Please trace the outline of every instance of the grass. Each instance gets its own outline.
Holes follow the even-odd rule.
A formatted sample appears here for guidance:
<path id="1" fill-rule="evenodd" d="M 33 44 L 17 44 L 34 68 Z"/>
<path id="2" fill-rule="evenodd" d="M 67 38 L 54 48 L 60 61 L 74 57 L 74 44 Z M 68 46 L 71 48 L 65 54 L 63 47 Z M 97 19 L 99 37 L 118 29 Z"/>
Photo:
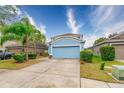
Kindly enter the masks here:
<path id="1" fill-rule="evenodd" d="M 85 64 L 81 64 L 80 69 L 80 73 L 81 77 L 88 78 L 92 79 L 99 80 L 107 82 L 119 82 L 117 81 L 107 74 L 109 72 L 111 72 L 111 69 L 105 68 L 105 70 L 100 70 L 100 65 L 102 61 L 100 58 L 101 57 L 98 57 L 94 56 L 93 58 L 93 62 L 91 63 L 82 62 Z M 106 64 L 106 66 L 119 65 L 124 65 L 124 63 L 116 61 L 107 61 Z"/>
<path id="2" fill-rule="evenodd" d="M 124 65 L 124 62 L 114 61 L 104 61 L 106 62 L 106 66 L 119 65 Z M 103 62 L 101 58 L 98 56 L 94 56 L 93 59 L 93 63 L 99 63 Z"/>
<path id="3" fill-rule="evenodd" d="M 26 61 L 22 63 L 18 63 L 13 59 L 10 59 L 6 60 L 1 60 L 0 63 L 0 69 L 20 69 L 31 65 L 41 62 L 35 59 L 31 60 L 30 60 L 26 62 Z"/>

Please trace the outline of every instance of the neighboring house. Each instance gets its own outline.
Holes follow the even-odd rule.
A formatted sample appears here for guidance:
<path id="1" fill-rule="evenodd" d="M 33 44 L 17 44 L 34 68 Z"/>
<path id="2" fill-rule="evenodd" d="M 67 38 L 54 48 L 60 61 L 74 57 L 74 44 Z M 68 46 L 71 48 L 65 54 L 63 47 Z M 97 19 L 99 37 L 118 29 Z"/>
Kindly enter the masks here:
<path id="1" fill-rule="evenodd" d="M 110 38 L 109 39 L 95 45 L 89 48 L 92 49 L 94 52 L 94 54 L 99 55 L 100 55 L 100 47 L 102 46 L 109 45 L 113 45 L 111 46 L 115 47 L 115 59 L 118 60 L 124 60 L 124 32 L 122 32 Z"/>
<path id="2" fill-rule="evenodd" d="M 72 34 L 68 33 L 70 34 L 65 34 L 56 36 L 51 38 L 51 43 L 50 41 L 48 51 L 49 55 L 52 55 L 53 58 L 80 58 L 80 51 L 84 49 L 84 45 L 85 41 L 83 39 L 83 35 L 77 34 Z"/>
<path id="3" fill-rule="evenodd" d="M 29 52 L 35 53 L 35 52 L 40 55 L 41 54 L 46 50 L 48 49 L 46 45 L 41 43 L 38 43 L 37 41 L 36 46 L 36 51 L 33 44 L 33 43 L 28 44 L 28 52 L 31 53 Z M 14 45 L 10 44 L 5 47 L 7 51 L 17 53 L 21 53 L 25 50 L 23 50 L 23 46 L 21 45 L 20 45 L 12 44 Z"/>

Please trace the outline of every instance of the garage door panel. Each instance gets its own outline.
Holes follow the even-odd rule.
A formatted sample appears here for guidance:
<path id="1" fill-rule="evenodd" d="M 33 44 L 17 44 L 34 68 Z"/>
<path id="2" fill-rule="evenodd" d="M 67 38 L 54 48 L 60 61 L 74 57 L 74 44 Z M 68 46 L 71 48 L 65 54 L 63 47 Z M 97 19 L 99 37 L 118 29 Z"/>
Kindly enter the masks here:
<path id="1" fill-rule="evenodd" d="M 78 46 L 68 46 L 64 47 L 53 47 L 53 57 L 56 58 L 79 58 L 80 56 L 80 47 Z"/>

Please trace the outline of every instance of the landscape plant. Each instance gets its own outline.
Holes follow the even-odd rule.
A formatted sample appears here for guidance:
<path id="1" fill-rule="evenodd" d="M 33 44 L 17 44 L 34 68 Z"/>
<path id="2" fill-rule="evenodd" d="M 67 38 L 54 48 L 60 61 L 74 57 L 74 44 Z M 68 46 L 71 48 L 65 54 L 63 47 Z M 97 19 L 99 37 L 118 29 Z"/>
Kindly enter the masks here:
<path id="1" fill-rule="evenodd" d="M 36 59 L 37 55 L 38 54 L 33 53 L 29 53 L 28 55 L 29 59 Z"/>
<path id="2" fill-rule="evenodd" d="M 93 54 L 92 50 L 88 49 L 81 51 L 80 54 L 80 59 L 81 61 L 92 62 Z"/>
<path id="3" fill-rule="evenodd" d="M 45 37 L 45 36 L 41 34 L 43 33 L 38 32 L 40 31 L 36 29 L 35 26 L 32 25 L 27 17 L 23 18 L 18 22 L 15 22 L 10 25 L 7 26 L 5 30 L 4 28 L 4 30 L 1 37 L 1 44 L 2 46 L 5 42 L 14 40 L 21 41 L 23 46 L 24 46 L 24 49 L 23 49 L 26 56 L 26 60 L 28 60 L 28 42 L 32 42 L 34 43 L 37 39 L 35 38 L 39 38 L 40 41 L 42 38 L 42 41 Z"/>
<path id="4" fill-rule="evenodd" d="M 24 62 L 25 58 L 25 55 L 21 54 L 15 54 L 13 57 L 14 60 L 17 60 L 15 61 L 21 63 Z"/>
<path id="5" fill-rule="evenodd" d="M 105 64 L 105 62 L 102 62 L 100 66 L 100 70 L 104 70 Z"/>
<path id="6" fill-rule="evenodd" d="M 112 46 L 107 46 L 109 45 L 100 47 L 101 59 L 105 61 L 113 61 L 115 58 L 115 48 Z"/>

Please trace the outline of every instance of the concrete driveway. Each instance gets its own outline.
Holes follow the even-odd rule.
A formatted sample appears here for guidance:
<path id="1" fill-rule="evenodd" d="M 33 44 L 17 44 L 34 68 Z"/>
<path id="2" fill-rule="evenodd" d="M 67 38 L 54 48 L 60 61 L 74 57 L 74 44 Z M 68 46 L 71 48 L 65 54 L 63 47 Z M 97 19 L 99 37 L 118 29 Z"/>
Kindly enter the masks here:
<path id="1" fill-rule="evenodd" d="M 40 88 L 45 87 L 43 88 L 54 87 L 66 88 L 72 87 L 70 88 L 74 87 L 75 88 L 80 87 L 80 65 L 79 60 L 73 59 L 64 59 L 60 60 L 54 59 L 48 59 L 42 62 L 28 67 L 20 70 L 0 70 L 0 87 L 8 87 L 6 88 L 15 87 L 20 87 L 24 88 L 25 87 L 36 88 Z"/>

